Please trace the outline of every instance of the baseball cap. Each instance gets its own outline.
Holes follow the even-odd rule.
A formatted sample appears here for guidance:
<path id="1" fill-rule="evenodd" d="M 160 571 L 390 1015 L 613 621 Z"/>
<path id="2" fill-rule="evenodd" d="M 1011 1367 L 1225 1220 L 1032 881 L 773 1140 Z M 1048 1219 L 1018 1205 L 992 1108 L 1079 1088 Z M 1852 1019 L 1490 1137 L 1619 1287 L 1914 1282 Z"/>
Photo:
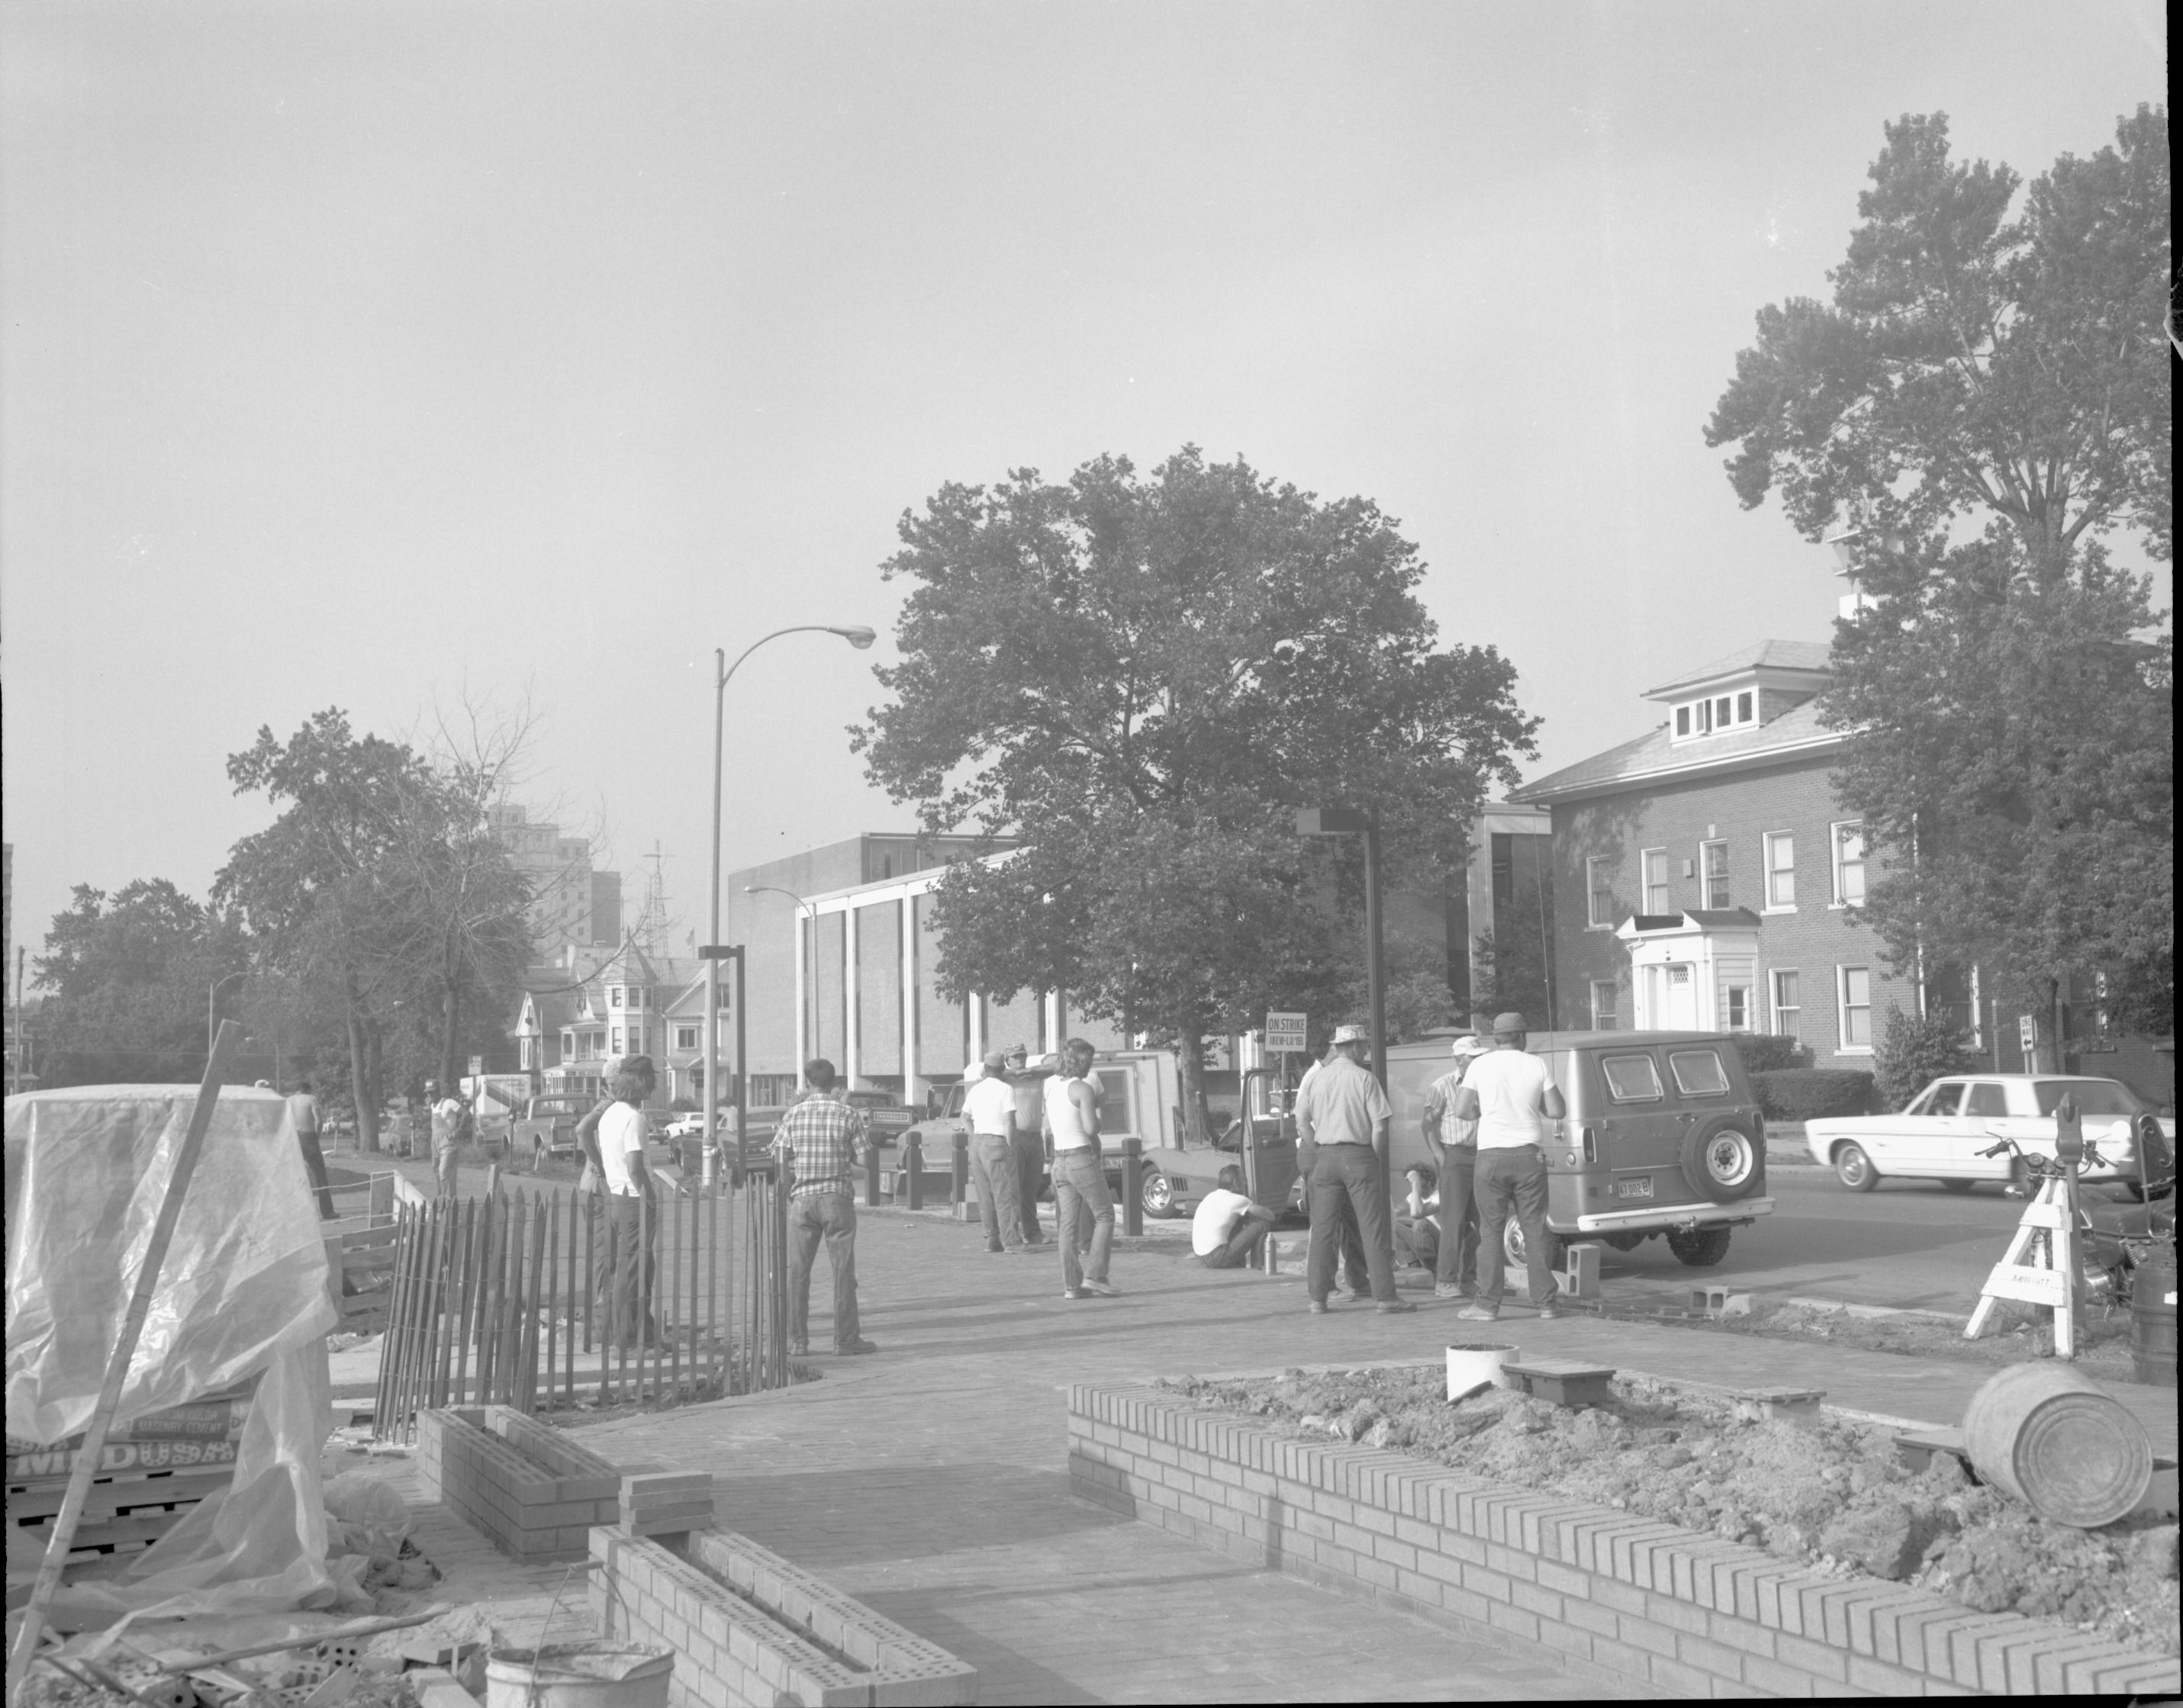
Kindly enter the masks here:
<path id="1" fill-rule="evenodd" d="M 1008 1058 L 1006 1051 L 996 1049 L 986 1051 L 982 1059 L 982 1066 L 986 1071 L 990 1072 L 1004 1068 Z"/>
<path id="2" fill-rule="evenodd" d="M 1520 1012 L 1511 1011 L 1503 1012 L 1496 1017 L 1493 1023 L 1493 1031 L 1497 1036 L 1528 1033 L 1529 1029 L 1525 1018 Z"/>
<path id="3" fill-rule="evenodd" d="M 1337 1027 L 1331 1041 L 1336 1045 L 1353 1042 L 1369 1042 L 1369 1032 L 1367 1027 L 1357 1024 L 1348 1024 Z"/>
<path id="4" fill-rule="evenodd" d="M 1465 1056 L 1481 1053 L 1486 1046 L 1484 1040 L 1474 1034 L 1456 1037 L 1451 1046 L 1451 1055 L 1457 1056 Z"/>

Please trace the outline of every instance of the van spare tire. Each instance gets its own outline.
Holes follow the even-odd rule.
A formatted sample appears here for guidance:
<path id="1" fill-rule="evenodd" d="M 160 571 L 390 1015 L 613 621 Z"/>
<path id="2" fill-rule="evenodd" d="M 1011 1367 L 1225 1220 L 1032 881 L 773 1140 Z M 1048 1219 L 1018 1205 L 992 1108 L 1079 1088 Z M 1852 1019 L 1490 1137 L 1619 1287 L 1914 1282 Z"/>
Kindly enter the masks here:
<path id="1" fill-rule="evenodd" d="M 1703 1197 L 1716 1203 L 1732 1203 L 1756 1191 L 1761 1178 L 1761 1154 L 1758 1141 L 1731 1120 L 1718 1119 L 1696 1126 L 1683 1141 L 1680 1160 L 1682 1171 L 1691 1185 Z"/>

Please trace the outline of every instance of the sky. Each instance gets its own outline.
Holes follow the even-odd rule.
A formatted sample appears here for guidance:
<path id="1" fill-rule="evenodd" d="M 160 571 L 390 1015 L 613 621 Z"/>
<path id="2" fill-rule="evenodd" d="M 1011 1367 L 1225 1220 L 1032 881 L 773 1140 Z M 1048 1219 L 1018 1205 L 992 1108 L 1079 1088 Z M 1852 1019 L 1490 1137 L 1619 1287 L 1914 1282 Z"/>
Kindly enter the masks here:
<path id="1" fill-rule="evenodd" d="M 338 706 L 358 730 L 428 740 L 443 720 L 536 715 L 521 797 L 598 838 L 634 900 L 657 846 L 676 940 L 704 918 L 711 801 L 713 657 L 793 623 L 874 625 L 872 652 L 808 633 L 769 642 L 726 691 L 726 868 L 912 821 L 864 779 L 844 732 L 875 705 L 903 589 L 880 576 L 900 518 L 940 487 L 1125 453 L 1147 469 L 1187 442 L 1323 496 L 1375 499 L 1430 566 L 1419 592 L 1447 640 L 1500 648 L 1541 728 L 1536 776 L 1642 733 L 1647 687 L 1764 637 L 1825 640 L 1841 583 L 1773 506 L 1742 512 L 1701 431 L 1763 305 L 1827 291 L 1886 119 L 1945 110 L 1958 157 L 2005 160 L 2027 176 L 2111 141 L 2118 117 L 2165 94 L 2164 10 L 2142 0 L 1334 3 L 13 3 L 0 13 L 0 672 L 14 939 L 36 948 L 72 886 L 164 876 L 197 896 L 269 806 L 231 793 L 225 756 Z"/>

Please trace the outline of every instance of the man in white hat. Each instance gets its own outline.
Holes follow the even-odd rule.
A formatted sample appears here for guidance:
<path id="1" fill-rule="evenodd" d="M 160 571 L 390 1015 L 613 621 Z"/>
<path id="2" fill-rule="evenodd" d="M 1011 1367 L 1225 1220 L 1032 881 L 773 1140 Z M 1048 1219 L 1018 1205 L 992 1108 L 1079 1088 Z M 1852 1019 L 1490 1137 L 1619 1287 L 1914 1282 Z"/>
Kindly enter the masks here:
<path id="1" fill-rule="evenodd" d="M 1325 1314 L 1334 1275 L 1340 1217 L 1346 1205 L 1353 1210 L 1363 1239 L 1371 1288 L 1377 1309 L 1384 1314 L 1414 1311 L 1415 1305 L 1397 1297 L 1393 1274 L 1391 1234 L 1380 1159 L 1387 1145 L 1391 1109 L 1383 1088 L 1364 1064 L 1370 1042 L 1364 1027 L 1344 1024 L 1335 1031 L 1333 1054 L 1299 1095 L 1297 1111 L 1300 1165 L 1307 1166 L 1312 1228 L 1306 1287 L 1313 1314 Z"/>
<path id="2" fill-rule="evenodd" d="M 1420 1128 L 1436 1172 L 1436 1215 L 1441 1234 L 1433 1258 L 1437 1298 L 1473 1297 L 1480 1223 L 1475 1191 L 1475 1170 L 1477 1159 L 1477 1122 L 1462 1119 L 1454 1113 L 1455 1097 L 1472 1062 L 1490 1048 L 1484 1040 L 1474 1034 L 1457 1038 L 1452 1046 L 1453 1068 L 1430 1084 L 1425 1102 Z"/>
<path id="3" fill-rule="evenodd" d="M 963 1079 L 968 1087 L 962 1112 L 969 1129 L 970 1157 L 988 1252 L 998 1254 L 1010 1249 L 1026 1250 L 1019 1209 L 1018 1170 L 1013 1145 L 1016 1099 L 1005 1075 L 1006 1053 L 997 1049 L 964 1068 Z"/>

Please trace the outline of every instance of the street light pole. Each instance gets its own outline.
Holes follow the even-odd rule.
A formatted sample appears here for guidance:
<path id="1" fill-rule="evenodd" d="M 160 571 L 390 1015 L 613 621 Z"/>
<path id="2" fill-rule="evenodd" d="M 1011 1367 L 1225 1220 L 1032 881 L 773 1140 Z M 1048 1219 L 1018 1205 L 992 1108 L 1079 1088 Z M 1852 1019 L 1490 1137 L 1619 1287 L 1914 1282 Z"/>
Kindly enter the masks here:
<path id="1" fill-rule="evenodd" d="M 225 975 L 211 983 L 208 991 L 208 1062 L 217 1040 L 219 1023 L 218 1005 L 219 993 L 228 985 L 247 976 L 247 973 L 240 971 Z"/>
<path id="2" fill-rule="evenodd" d="M 757 648 L 781 635 L 800 632 L 827 632 L 841 636 L 858 650 L 869 649 L 876 639 L 875 631 L 864 625 L 801 624 L 775 630 L 752 643 L 729 665 L 723 648 L 715 650 L 715 728 L 708 924 L 704 964 L 706 1010 L 703 1032 L 704 1144 L 703 1181 L 709 1185 L 715 1178 L 719 1100 L 717 1079 L 723 791 L 722 788 L 725 690 L 737 668 Z M 738 1073 L 744 1072 L 744 1064 L 738 1061 Z"/>
<path id="3" fill-rule="evenodd" d="M 1384 1090 L 1386 1084 L 1385 977 L 1380 873 L 1380 837 L 1376 811 L 1331 807 L 1297 810 L 1295 818 L 1298 833 L 1306 836 L 1358 835 L 1363 838 L 1365 868 L 1367 968 L 1372 1070 Z M 1377 1156 L 1383 1203 L 1389 1190 L 1390 1159 L 1383 1151 Z"/>

